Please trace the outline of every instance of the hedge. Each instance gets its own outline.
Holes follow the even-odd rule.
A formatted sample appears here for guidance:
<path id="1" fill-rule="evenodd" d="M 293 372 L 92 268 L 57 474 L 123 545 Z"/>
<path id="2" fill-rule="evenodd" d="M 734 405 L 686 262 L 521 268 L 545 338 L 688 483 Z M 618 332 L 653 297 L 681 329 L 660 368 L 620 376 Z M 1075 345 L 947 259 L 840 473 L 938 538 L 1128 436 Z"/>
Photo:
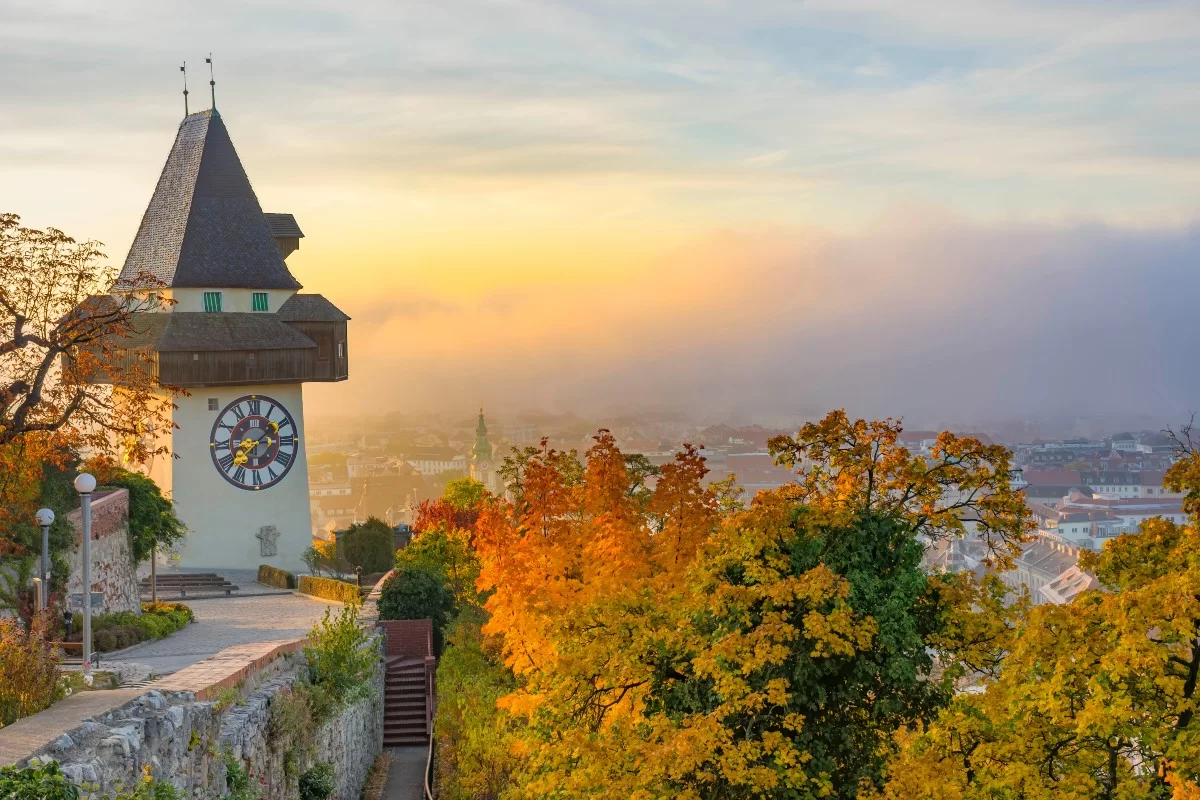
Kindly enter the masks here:
<path id="1" fill-rule="evenodd" d="M 333 579 L 310 576 L 298 576 L 298 590 L 302 593 L 325 599 L 340 601 L 346 603 L 361 603 L 361 595 L 359 587 L 355 584 Z"/>
<path id="2" fill-rule="evenodd" d="M 195 618 L 189 607 L 181 603 L 142 603 L 142 613 L 124 612 L 93 615 L 92 622 L 93 647 L 98 652 L 109 652 L 128 647 L 148 640 L 164 638 L 185 627 Z M 82 641 L 82 613 L 73 614 L 73 634 L 67 641 Z"/>
<path id="3" fill-rule="evenodd" d="M 283 589 L 297 589 L 297 584 L 296 576 L 291 572 L 266 565 L 260 565 L 258 572 L 257 581 L 263 584 Z"/>

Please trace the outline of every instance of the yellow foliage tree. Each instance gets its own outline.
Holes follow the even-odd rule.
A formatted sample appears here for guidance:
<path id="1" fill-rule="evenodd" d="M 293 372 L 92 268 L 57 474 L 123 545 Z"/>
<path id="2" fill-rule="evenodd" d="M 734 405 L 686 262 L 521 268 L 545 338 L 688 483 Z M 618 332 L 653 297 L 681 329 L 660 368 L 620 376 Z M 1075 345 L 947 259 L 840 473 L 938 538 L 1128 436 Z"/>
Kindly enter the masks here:
<path id="1" fill-rule="evenodd" d="M 1167 486 L 1189 493 L 1190 522 L 1183 526 L 1159 517 L 1145 522 L 1139 532 L 1110 540 L 1101 552 L 1083 554 L 1079 564 L 1097 575 L 1104 589 L 1082 593 L 1068 605 L 1041 605 L 1014 619 L 1003 657 L 980 693 L 962 694 L 930 724 L 903 736 L 901 755 L 890 768 L 885 798 L 1022 798 L 1091 799 L 1195 797 L 1200 779 L 1200 732 L 1195 717 L 1200 666 L 1200 519 L 1200 454 L 1189 452 L 1166 474 Z"/>

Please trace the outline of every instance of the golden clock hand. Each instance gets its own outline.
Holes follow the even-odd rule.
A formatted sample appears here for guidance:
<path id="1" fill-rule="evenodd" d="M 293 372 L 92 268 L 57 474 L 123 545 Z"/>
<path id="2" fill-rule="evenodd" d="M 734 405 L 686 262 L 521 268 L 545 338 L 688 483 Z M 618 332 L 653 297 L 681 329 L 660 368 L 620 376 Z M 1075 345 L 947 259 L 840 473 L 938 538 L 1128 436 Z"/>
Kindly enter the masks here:
<path id="1" fill-rule="evenodd" d="M 268 420 L 268 424 L 272 431 L 272 432 L 277 434 L 279 430 L 279 425 L 277 422 Z"/>
<path id="2" fill-rule="evenodd" d="M 239 449 L 239 452 L 234 456 L 233 463 L 239 466 L 246 464 L 248 460 L 245 450 Z"/>

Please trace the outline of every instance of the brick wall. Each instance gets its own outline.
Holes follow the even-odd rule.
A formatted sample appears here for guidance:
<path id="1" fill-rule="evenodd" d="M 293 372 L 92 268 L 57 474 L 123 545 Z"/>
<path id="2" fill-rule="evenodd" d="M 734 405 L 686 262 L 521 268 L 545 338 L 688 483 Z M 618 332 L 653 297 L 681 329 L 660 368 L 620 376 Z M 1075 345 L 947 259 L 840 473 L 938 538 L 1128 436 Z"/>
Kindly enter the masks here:
<path id="1" fill-rule="evenodd" d="M 433 655 L 432 644 L 432 622 L 428 619 L 421 620 L 401 620 L 381 621 L 376 624 L 383 630 L 386 637 L 386 654 L 390 657 L 417 658 Z"/>

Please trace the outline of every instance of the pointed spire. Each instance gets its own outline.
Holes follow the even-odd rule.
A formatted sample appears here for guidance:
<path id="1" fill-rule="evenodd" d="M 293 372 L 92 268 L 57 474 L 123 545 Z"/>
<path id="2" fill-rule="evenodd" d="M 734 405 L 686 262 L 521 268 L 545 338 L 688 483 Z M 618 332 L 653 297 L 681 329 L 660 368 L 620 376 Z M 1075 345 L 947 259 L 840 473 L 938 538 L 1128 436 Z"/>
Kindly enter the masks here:
<path id="1" fill-rule="evenodd" d="M 297 289 L 301 287 L 288 270 L 221 117 L 214 111 L 205 110 L 187 116 L 182 123 L 118 280 L 118 286 L 135 284 L 147 272 L 170 287 L 208 287 L 278 289 Z"/>
<path id="2" fill-rule="evenodd" d="M 189 92 L 187 87 L 186 60 L 181 65 L 180 69 L 183 74 L 183 95 L 185 106 L 185 117 L 189 115 L 188 98 Z"/>
<path id="3" fill-rule="evenodd" d="M 488 461 L 492 456 L 492 448 L 488 439 L 488 432 L 484 417 L 483 407 L 480 407 L 476 432 L 476 441 L 472 448 L 472 457 L 473 461 Z"/>
<path id="4" fill-rule="evenodd" d="M 212 53 L 210 52 L 209 56 L 205 59 L 210 68 L 210 80 L 211 102 L 211 110 L 215 113 L 216 111 L 215 94 L 215 80 L 213 72 L 213 68 Z"/>

